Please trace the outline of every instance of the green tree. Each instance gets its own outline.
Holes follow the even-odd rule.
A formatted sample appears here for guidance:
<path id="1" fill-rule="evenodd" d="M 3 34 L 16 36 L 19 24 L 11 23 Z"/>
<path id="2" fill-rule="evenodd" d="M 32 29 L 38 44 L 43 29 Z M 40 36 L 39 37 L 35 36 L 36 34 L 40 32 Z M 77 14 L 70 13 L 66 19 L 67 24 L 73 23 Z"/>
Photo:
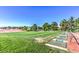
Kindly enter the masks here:
<path id="1" fill-rule="evenodd" d="M 58 26 L 57 22 L 52 22 L 51 26 L 51 30 L 54 30 L 52 31 L 58 30 Z"/>
<path id="2" fill-rule="evenodd" d="M 61 30 L 65 31 L 68 30 L 68 21 L 65 19 L 64 19 L 60 22 L 60 26 Z"/>
<path id="3" fill-rule="evenodd" d="M 73 31 L 75 27 L 74 18 L 75 17 L 71 17 L 68 21 L 68 27 L 70 31 Z"/>
<path id="4" fill-rule="evenodd" d="M 11 26 L 6 27 L 9 29 L 11 29 Z"/>
<path id="5" fill-rule="evenodd" d="M 73 22 L 75 22 L 75 26 L 78 27 L 79 27 L 79 18 L 78 18 Z"/>
<path id="6" fill-rule="evenodd" d="M 24 25 L 23 30 L 27 30 L 28 28 L 29 27 L 25 26 Z"/>
<path id="7" fill-rule="evenodd" d="M 33 24 L 32 28 L 31 26 L 32 31 L 37 31 L 37 25 L 35 24 Z"/>
<path id="8" fill-rule="evenodd" d="M 44 23 L 43 26 L 42 26 L 44 31 L 47 31 L 51 29 L 49 27 L 51 26 L 47 23 Z"/>
<path id="9" fill-rule="evenodd" d="M 79 31 L 79 18 L 78 18 L 74 20 L 75 30 L 78 31 Z"/>
<path id="10" fill-rule="evenodd" d="M 42 29 L 42 27 L 40 26 L 38 26 L 38 31 L 41 31 Z"/>

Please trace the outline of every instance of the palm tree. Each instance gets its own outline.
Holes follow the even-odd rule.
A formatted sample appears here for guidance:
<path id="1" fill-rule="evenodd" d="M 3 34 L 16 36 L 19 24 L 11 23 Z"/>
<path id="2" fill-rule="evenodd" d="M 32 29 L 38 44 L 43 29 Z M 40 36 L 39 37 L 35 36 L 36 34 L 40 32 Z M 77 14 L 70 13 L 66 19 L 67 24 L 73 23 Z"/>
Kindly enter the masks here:
<path id="1" fill-rule="evenodd" d="M 75 30 L 78 30 L 79 32 L 79 18 L 75 19 L 74 23 L 75 25 Z"/>
<path id="2" fill-rule="evenodd" d="M 64 19 L 60 22 L 60 26 L 61 30 L 66 31 L 68 28 L 68 21 L 65 19 Z"/>
<path id="3" fill-rule="evenodd" d="M 74 17 L 71 17 L 68 21 L 68 27 L 70 31 L 73 31 L 75 26 L 74 19 Z"/>

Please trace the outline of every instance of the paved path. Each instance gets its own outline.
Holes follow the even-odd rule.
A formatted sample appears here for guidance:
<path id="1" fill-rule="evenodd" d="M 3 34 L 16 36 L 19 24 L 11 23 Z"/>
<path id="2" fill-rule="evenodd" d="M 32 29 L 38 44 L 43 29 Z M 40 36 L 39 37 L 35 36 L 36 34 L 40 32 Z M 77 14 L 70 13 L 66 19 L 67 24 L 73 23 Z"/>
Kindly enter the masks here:
<path id="1" fill-rule="evenodd" d="M 61 34 L 54 39 L 51 40 L 51 41 L 46 44 L 45 45 L 56 48 L 61 49 L 67 51 L 67 33 L 66 32 L 62 32 Z"/>
<path id="2" fill-rule="evenodd" d="M 65 48 L 54 45 L 48 44 L 44 44 L 50 47 L 57 48 L 62 50 L 69 51 Z"/>

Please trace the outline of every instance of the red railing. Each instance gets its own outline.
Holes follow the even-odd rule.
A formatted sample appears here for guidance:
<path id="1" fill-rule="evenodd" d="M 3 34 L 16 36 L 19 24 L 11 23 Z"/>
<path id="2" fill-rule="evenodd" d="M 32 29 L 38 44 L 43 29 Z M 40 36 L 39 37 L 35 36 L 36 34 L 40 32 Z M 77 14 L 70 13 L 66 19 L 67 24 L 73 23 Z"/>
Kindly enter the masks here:
<path id="1" fill-rule="evenodd" d="M 74 35 L 73 33 L 69 33 L 72 37 L 72 39 L 73 37 L 78 45 L 79 45 L 79 42 L 76 40 L 78 40 Z M 70 40 L 72 40 L 71 38 Z"/>

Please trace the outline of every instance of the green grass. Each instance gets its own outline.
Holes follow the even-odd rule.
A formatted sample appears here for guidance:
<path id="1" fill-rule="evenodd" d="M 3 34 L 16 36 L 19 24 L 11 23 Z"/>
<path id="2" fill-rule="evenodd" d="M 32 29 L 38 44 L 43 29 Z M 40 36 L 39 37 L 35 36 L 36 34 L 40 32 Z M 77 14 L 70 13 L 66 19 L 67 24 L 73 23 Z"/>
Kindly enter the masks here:
<path id="1" fill-rule="evenodd" d="M 50 35 L 54 37 L 60 34 L 62 32 L 59 31 L 55 31 L 57 32 L 22 32 L 8 33 L 0 33 L 0 52 L 5 53 L 5 52 L 10 53 L 27 53 L 25 52 L 30 53 L 42 53 L 55 52 L 60 52 L 60 50 L 58 49 L 53 48 L 53 49 L 44 45 L 45 44 L 40 44 L 35 42 L 34 39 L 34 38 L 39 37 L 45 37 L 50 36 Z"/>

